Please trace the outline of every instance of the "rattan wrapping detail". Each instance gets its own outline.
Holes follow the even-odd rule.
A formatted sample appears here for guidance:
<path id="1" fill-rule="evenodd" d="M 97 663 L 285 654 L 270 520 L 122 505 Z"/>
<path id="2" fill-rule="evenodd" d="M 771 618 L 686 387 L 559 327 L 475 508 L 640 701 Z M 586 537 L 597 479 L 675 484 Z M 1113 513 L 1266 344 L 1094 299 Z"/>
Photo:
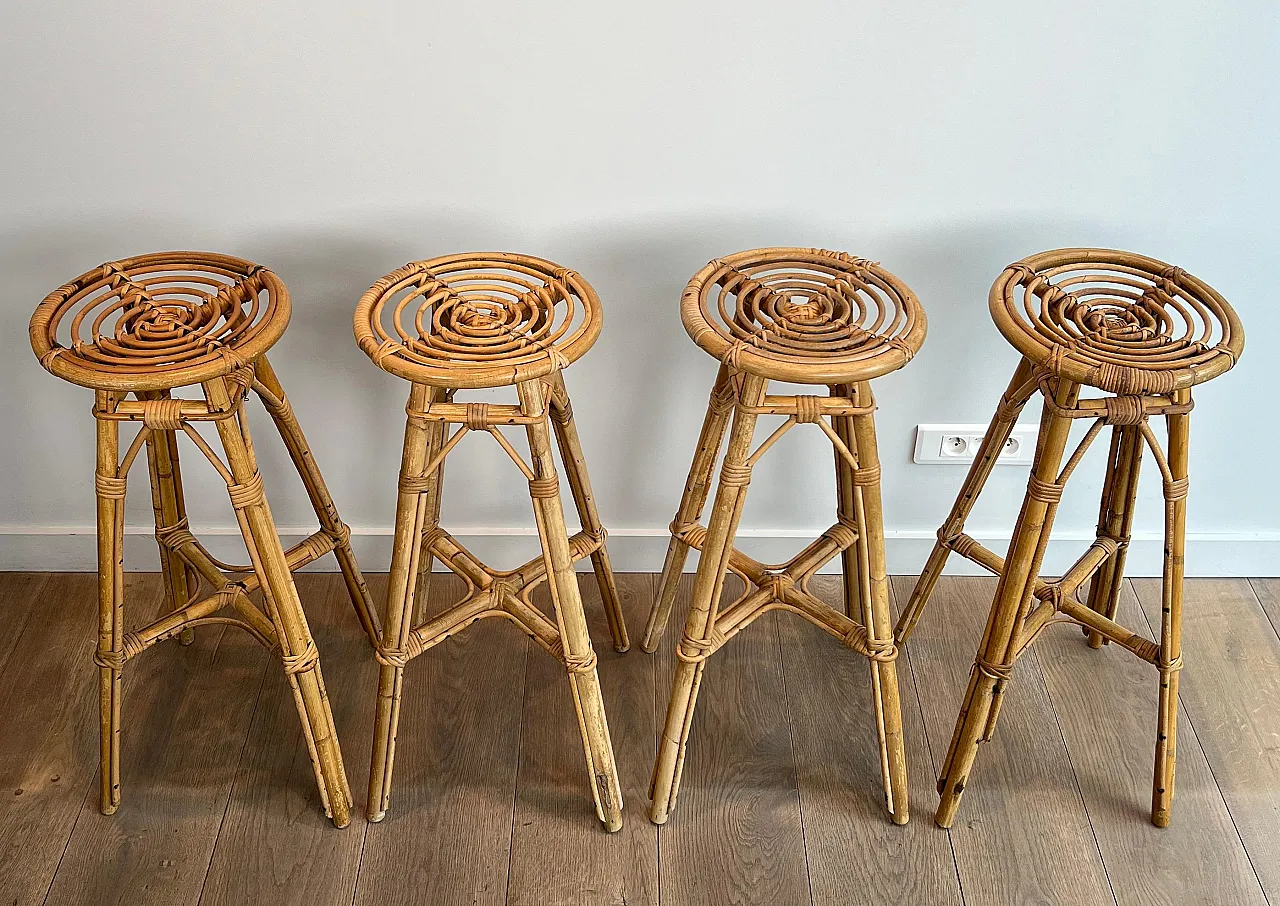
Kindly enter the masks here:
<path id="1" fill-rule="evenodd" d="M 921 347 L 926 333 L 926 317 L 914 294 L 903 282 L 876 263 L 840 252 L 797 248 L 771 248 L 746 251 L 713 260 L 689 281 L 680 304 L 685 329 L 699 346 L 734 369 L 778 380 L 828 384 L 867 380 L 904 366 Z"/>

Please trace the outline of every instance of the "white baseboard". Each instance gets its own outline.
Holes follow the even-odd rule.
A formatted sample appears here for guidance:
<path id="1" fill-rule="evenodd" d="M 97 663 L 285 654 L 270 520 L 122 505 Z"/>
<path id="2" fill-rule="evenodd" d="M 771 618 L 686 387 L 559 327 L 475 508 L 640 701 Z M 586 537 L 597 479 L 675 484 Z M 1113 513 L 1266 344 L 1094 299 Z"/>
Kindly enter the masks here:
<path id="1" fill-rule="evenodd" d="M 96 546 L 93 527 L 0 527 L 0 570 L 55 571 L 93 571 L 96 567 Z M 1186 561 L 1187 576 L 1280 576 L 1280 533 L 1274 532 L 1188 533 Z M 466 528 L 452 531 L 460 542 L 482 559 L 497 566 L 512 567 L 536 555 L 536 538 L 532 529 Z M 655 572 L 661 569 L 669 537 L 665 529 L 611 529 L 608 544 L 614 568 L 621 572 Z M 918 574 L 935 541 L 932 531 L 888 530 L 886 534 L 887 563 L 890 574 Z M 763 561 L 783 561 L 820 531 L 750 529 L 739 532 L 739 547 Z M 363 569 L 372 572 L 386 571 L 390 561 L 391 527 L 352 527 L 352 542 Z M 1157 576 L 1161 572 L 1162 538 L 1156 533 L 1136 534 L 1131 543 L 1127 572 L 1131 576 Z M 150 526 L 129 526 L 125 553 L 127 570 L 157 570 L 159 566 Z M 1059 533 L 1049 545 L 1044 574 L 1054 575 L 1070 564 L 1093 538 L 1082 533 Z M 197 533 L 215 555 L 232 562 L 244 562 L 243 548 L 236 527 L 203 528 Z M 959 557 L 951 557 L 947 571 L 957 574 L 981 574 L 981 570 Z M 314 528 L 289 526 L 281 528 L 286 545 L 297 542 Z M 1004 552 L 1009 537 L 979 534 L 978 540 L 997 552 Z M 327 556 L 309 568 L 326 572 L 337 568 L 334 560 Z M 693 569 L 697 559 L 691 556 L 686 568 Z M 834 572 L 838 561 L 826 569 Z"/>

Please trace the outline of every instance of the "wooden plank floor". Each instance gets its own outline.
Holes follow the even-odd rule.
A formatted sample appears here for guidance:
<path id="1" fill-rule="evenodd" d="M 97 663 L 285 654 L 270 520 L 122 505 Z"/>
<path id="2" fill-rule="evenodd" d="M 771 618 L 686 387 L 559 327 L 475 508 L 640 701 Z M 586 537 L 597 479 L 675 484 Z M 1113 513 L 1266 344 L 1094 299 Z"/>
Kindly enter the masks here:
<path id="1" fill-rule="evenodd" d="M 377 670 L 336 574 L 307 574 L 298 583 L 317 637 L 358 812 L 349 829 L 333 831 L 321 813 L 292 699 L 275 663 L 247 637 L 215 627 L 200 630 L 194 646 L 160 645 L 126 673 L 121 809 L 110 819 L 97 813 L 94 579 L 83 574 L 0 575 L 0 904 L 131 904 L 721 904 L 1280 904 L 1280 580 L 1189 580 L 1187 586 L 1176 805 L 1172 827 L 1158 831 L 1148 821 L 1156 694 L 1155 673 L 1113 645 L 1093 652 L 1069 629 L 1049 633 L 1018 665 L 995 740 L 983 746 L 958 821 L 949 833 L 932 826 L 933 788 L 994 585 L 987 579 L 945 579 L 899 664 L 911 784 L 911 824 L 898 829 L 884 817 L 866 664 L 810 624 L 784 614 L 764 617 L 712 660 L 705 674 L 678 808 L 662 829 L 646 820 L 646 790 L 672 671 L 676 619 L 657 655 L 612 652 L 594 583 L 583 577 L 626 807 L 623 832 L 605 835 L 593 816 L 567 682 L 555 664 L 507 624 L 486 621 L 414 662 L 407 672 L 392 808 L 379 826 L 362 820 Z M 1126 585 L 1120 617 L 1144 634 L 1159 617 L 1159 583 L 1136 579 Z M 634 639 L 643 625 L 655 577 L 618 576 Z M 158 611 L 163 593 L 155 575 L 129 576 L 131 623 Z M 451 577 L 433 582 L 432 606 L 443 606 L 458 589 Z M 838 580 L 823 577 L 815 590 L 835 602 Z M 899 600 L 910 592 L 911 578 L 897 578 L 892 589 Z"/>

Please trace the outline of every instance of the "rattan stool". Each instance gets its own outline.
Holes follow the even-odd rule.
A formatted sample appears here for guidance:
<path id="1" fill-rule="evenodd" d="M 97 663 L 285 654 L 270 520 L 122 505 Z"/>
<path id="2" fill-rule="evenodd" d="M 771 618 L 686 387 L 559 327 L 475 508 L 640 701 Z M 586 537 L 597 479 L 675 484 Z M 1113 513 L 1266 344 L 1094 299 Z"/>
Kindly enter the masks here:
<path id="1" fill-rule="evenodd" d="M 30 322 L 30 342 L 42 365 L 56 376 L 96 391 L 97 447 L 96 489 L 100 624 L 95 662 L 100 668 L 101 738 L 101 811 L 111 815 L 120 803 L 121 677 L 125 663 L 159 641 L 176 636 L 189 643 L 194 626 L 213 623 L 239 626 L 280 656 L 296 700 L 324 808 L 339 828 L 349 822 L 351 799 L 315 647 L 290 573 L 333 550 L 365 631 L 376 644 L 378 632 L 368 591 L 349 544 L 349 538 L 282 388 L 265 355 L 286 329 L 291 309 L 286 287 L 272 271 L 236 258 L 200 252 L 168 252 L 141 256 L 103 265 L 53 292 L 38 306 Z M 170 614 L 141 629 L 125 632 L 123 617 L 124 502 L 127 472 L 146 444 L 156 529 Z M 303 481 L 322 528 L 286 552 L 282 547 L 267 502 L 243 408 L 251 390 L 259 397 L 272 418 Z M 213 557 L 189 531 L 177 447 L 178 434 L 185 434 L 224 479 L 252 563 L 232 566 Z M 122 458 L 118 455 L 121 422 L 142 424 Z M 194 427 L 202 421 L 214 424 L 226 461 Z M 199 384 L 204 399 L 181 399 L 171 391 Z M 248 595 L 262 591 L 265 613 Z M 209 596 L 199 594 L 202 579 L 216 590 Z"/>
<path id="2" fill-rule="evenodd" d="M 1243 328 L 1227 302 L 1208 285 L 1175 267 L 1137 254 L 1101 249 L 1065 249 L 1033 255 L 1005 269 L 990 291 L 990 310 L 1000 332 L 1024 356 L 999 404 L 978 454 L 896 630 L 901 644 L 916 623 L 952 550 L 1000 576 L 989 617 L 939 783 L 942 799 L 935 821 L 950 827 L 980 743 L 991 738 L 1014 662 L 1047 626 L 1062 622 L 1080 624 L 1094 648 L 1113 641 L 1158 668 L 1160 689 L 1152 807 L 1153 824 L 1168 825 L 1174 784 L 1178 673 L 1182 666 L 1181 621 L 1191 388 L 1231 369 L 1244 348 Z M 1158 643 L 1115 622 L 1143 450 L 1149 448 L 1164 480 L 1165 530 L 1161 635 Z M 1044 401 L 1034 467 L 1005 560 L 964 533 L 964 523 L 1023 407 L 1038 389 Z M 1067 481 L 1103 427 L 1112 427 L 1096 540 L 1057 582 L 1038 577 L 1056 510 Z M 1073 419 L 1094 420 L 1073 453 L 1064 456 Z M 1153 415 L 1166 417 L 1168 450 L 1163 450 L 1148 421 Z M 1082 386 L 1097 387 L 1109 396 L 1081 400 Z M 1074 593 L 1092 578 L 1086 603 L 1079 603 Z"/>
<path id="3" fill-rule="evenodd" d="M 906 768 L 884 554 L 880 478 L 870 380 L 904 366 L 921 346 L 926 332 L 925 314 L 911 290 L 876 263 L 825 250 L 774 248 L 742 252 L 711 262 L 691 279 L 681 300 L 681 320 L 697 346 L 722 361 L 673 529 L 659 590 L 648 623 L 642 648 L 653 652 L 664 630 L 690 546 L 701 552 L 684 633 L 676 651 L 679 661 L 650 789 L 652 821 L 664 824 L 675 803 L 696 696 L 708 657 L 763 613 L 779 608 L 801 615 L 869 658 L 887 804 L 894 822 L 905 823 L 908 817 Z M 815 424 L 835 446 L 838 521 L 787 563 L 764 565 L 732 547 L 752 468 L 784 433 L 797 424 Z M 834 610 L 806 590 L 811 575 L 838 554 L 843 559 L 845 612 Z M 698 524 L 732 411 L 733 424 L 708 527 Z M 828 386 L 829 396 L 773 396 L 766 393 L 769 380 Z M 757 416 L 788 417 L 755 451 L 750 452 Z M 725 607 L 719 603 L 727 570 L 743 578 L 748 591 Z"/>
<path id="4" fill-rule="evenodd" d="M 621 828 L 622 799 L 589 635 L 573 563 L 590 556 L 617 650 L 626 651 L 628 640 L 606 547 L 561 370 L 590 350 L 602 327 L 602 312 L 597 294 L 579 274 L 540 259 L 516 254 L 457 254 L 407 265 L 377 281 L 358 303 L 354 324 L 357 343 L 379 367 L 411 382 L 383 639 L 376 654 L 381 665 L 368 809 L 369 820 L 380 821 L 388 808 L 404 668 L 409 660 L 484 617 L 506 617 L 566 667 L 584 746 L 597 815 L 610 832 Z M 468 432 L 488 432 L 527 479 L 542 550 L 540 556 L 514 570 L 496 571 L 480 561 L 438 525 L 445 458 Z M 467 595 L 443 614 L 427 619 L 413 604 L 425 600 L 434 557 L 463 579 Z M 583 531 L 567 536 L 551 442 L 553 427 Z M 515 386 L 519 405 L 454 402 L 454 391 Z M 527 463 L 501 432 L 501 426 L 524 426 L 531 452 Z M 532 592 L 546 580 L 555 613 L 549 617 L 533 604 Z"/>

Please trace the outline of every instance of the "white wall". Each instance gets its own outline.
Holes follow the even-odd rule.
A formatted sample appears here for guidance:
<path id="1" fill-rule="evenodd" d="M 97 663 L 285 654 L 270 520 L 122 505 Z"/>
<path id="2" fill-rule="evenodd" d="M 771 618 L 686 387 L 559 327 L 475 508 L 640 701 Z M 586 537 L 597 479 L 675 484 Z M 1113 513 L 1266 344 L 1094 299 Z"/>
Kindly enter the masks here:
<path id="1" fill-rule="evenodd" d="M 25 339 L 30 310 L 49 289 L 104 260 L 155 249 L 197 247 L 245 256 L 274 268 L 292 288 L 296 314 L 274 358 L 346 519 L 361 537 L 366 569 L 385 569 L 406 384 L 377 371 L 351 342 L 350 310 L 372 280 L 408 260 L 465 249 L 518 249 L 569 264 L 593 282 L 606 304 L 606 329 L 595 350 L 568 373 L 598 496 L 620 567 L 657 568 L 715 367 L 682 333 L 676 303 L 686 278 L 713 255 L 758 245 L 818 245 L 876 258 L 911 284 L 929 310 L 930 338 L 913 364 L 878 383 L 891 569 L 917 570 L 962 478 L 963 468 L 910 464 L 914 424 L 986 421 L 1016 359 L 987 318 L 986 290 L 1003 265 L 1035 250 L 1066 245 L 1116 245 L 1172 261 L 1212 283 L 1240 310 L 1250 346 L 1238 369 L 1201 390 L 1193 424 L 1190 572 L 1275 574 L 1280 546 L 1280 496 L 1267 445 L 1280 443 L 1275 427 L 1280 323 L 1275 297 L 1280 149 L 1280 8 L 1273 2 L 1018 2 L 634 3 L 252 3 L 18 2 L 0 8 L 0 407 L 0 568 L 92 566 L 91 396 L 39 370 Z M 782 536 L 826 527 L 833 504 L 830 453 L 815 432 L 794 432 L 759 469 L 743 526 L 776 549 Z M 451 461 L 445 520 L 463 535 L 525 531 L 531 524 L 521 484 L 494 446 L 471 438 Z M 260 431 L 273 508 L 281 525 L 300 531 L 311 515 L 279 452 Z M 1026 474 L 1000 468 L 970 526 L 993 538 L 1011 525 Z M 1082 470 L 1060 513 L 1061 538 L 1082 538 L 1095 523 L 1101 451 Z M 234 526 L 218 480 L 188 455 L 189 499 L 197 527 Z M 1145 483 L 1134 565 L 1150 572 L 1159 557 L 1159 482 Z M 144 532 L 151 517 L 140 479 L 130 496 L 131 522 Z M 470 480 L 492 472 L 508 479 L 493 487 Z"/>

